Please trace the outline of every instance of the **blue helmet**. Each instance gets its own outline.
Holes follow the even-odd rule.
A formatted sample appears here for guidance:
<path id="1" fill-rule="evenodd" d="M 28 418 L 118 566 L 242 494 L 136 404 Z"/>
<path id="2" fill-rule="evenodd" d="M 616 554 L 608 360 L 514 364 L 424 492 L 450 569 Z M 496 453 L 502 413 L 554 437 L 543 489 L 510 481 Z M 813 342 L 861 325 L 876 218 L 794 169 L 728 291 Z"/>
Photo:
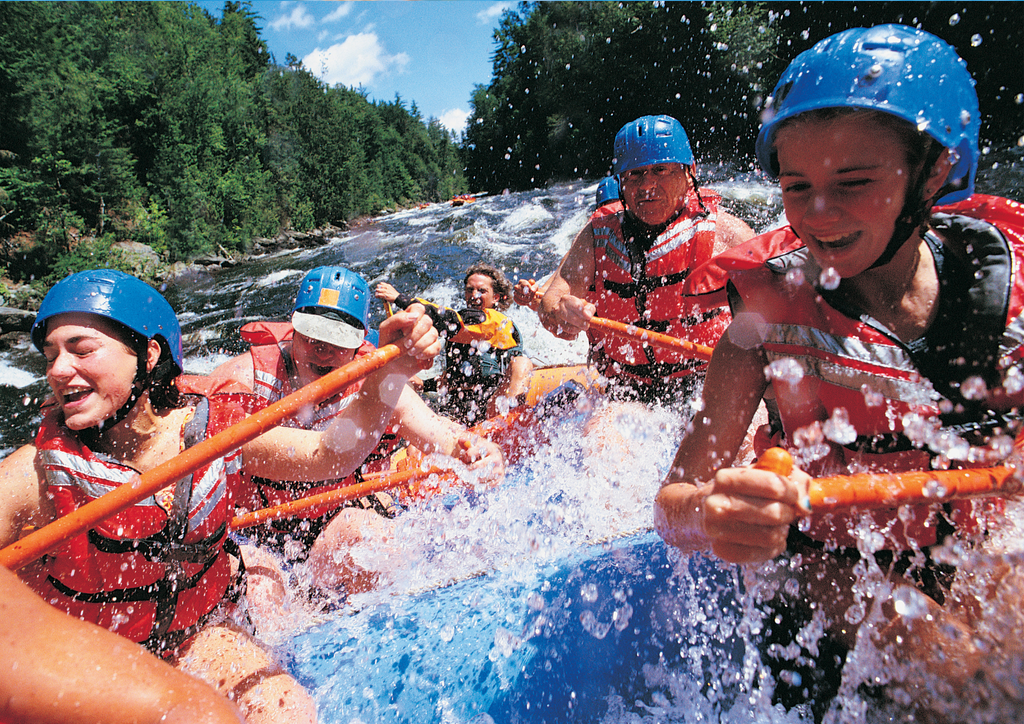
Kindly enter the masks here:
<path id="1" fill-rule="evenodd" d="M 368 284 L 356 273 L 341 267 L 318 267 L 307 273 L 300 286 L 293 309 L 292 324 L 295 330 L 305 336 L 340 347 L 354 349 L 361 345 L 368 330 L 368 318 L 371 296 Z"/>
<path id="2" fill-rule="evenodd" d="M 645 116 L 625 124 L 616 135 L 614 143 L 614 173 L 621 174 L 636 168 L 663 163 L 678 163 L 688 166 L 694 164 L 694 158 L 687 135 L 679 122 L 670 116 Z"/>
<path id="3" fill-rule="evenodd" d="M 158 291 L 135 277 L 117 270 L 103 269 L 83 271 L 69 276 L 52 287 L 43 300 L 31 330 L 33 344 L 41 351 L 45 342 L 47 321 L 57 315 L 71 312 L 90 313 L 117 322 L 147 339 L 162 339 L 166 344 L 179 374 L 183 369 L 182 337 L 179 322 L 171 306 Z"/>
<path id="4" fill-rule="evenodd" d="M 933 35 L 907 26 L 888 24 L 869 28 L 855 28 L 830 36 L 796 58 L 783 74 L 767 102 L 756 144 L 756 152 L 762 169 L 774 176 L 778 173 L 773 147 L 779 123 L 802 113 L 819 109 L 847 107 L 868 109 L 892 114 L 912 124 L 955 153 L 947 184 L 952 190 L 939 199 L 937 203 L 950 203 L 972 195 L 977 167 L 980 115 L 974 83 L 963 61 L 952 47 Z"/>
<path id="5" fill-rule="evenodd" d="M 620 190 L 618 176 L 606 176 L 599 184 L 596 193 L 596 202 L 598 207 L 606 203 L 620 199 Z"/>

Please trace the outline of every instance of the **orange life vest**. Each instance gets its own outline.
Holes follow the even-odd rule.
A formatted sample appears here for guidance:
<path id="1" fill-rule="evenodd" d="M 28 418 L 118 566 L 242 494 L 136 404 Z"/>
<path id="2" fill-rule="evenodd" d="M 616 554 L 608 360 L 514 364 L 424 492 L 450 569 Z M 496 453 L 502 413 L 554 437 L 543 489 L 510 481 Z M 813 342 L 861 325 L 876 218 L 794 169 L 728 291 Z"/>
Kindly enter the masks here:
<path id="1" fill-rule="evenodd" d="M 174 648 L 201 628 L 207 616 L 224 600 L 233 581 L 226 542 L 228 522 L 232 514 L 232 497 L 239 482 L 239 456 L 236 451 L 217 460 L 63 544 L 26 572 L 26 580 L 44 599 L 70 615 L 99 625 L 162 654 Z M 57 516 L 62 516 L 116 488 L 137 479 L 138 472 L 90 449 L 64 425 L 58 408 L 48 409 L 35 441 L 47 486 Z M 182 433 L 187 448 L 241 420 L 246 413 L 232 395 L 201 397 Z"/>
<path id="2" fill-rule="evenodd" d="M 271 404 L 293 392 L 290 351 L 294 331 L 290 322 L 274 322 L 260 321 L 243 326 L 240 336 L 251 344 L 250 352 L 254 371 L 254 394 Z M 238 505 L 251 510 L 273 506 L 288 502 L 298 497 L 304 497 L 360 482 L 364 474 L 388 470 L 390 455 L 400 444 L 395 427 L 389 425 L 377 447 L 359 469 L 344 479 L 311 483 L 259 478 L 247 478 L 249 486 Z M 321 402 L 310 410 L 308 419 L 289 418 L 283 424 L 288 427 L 311 430 L 323 430 L 346 408 L 363 383 L 359 380 L 350 385 L 341 393 Z M 293 518 L 318 518 L 330 512 L 340 510 L 336 504 L 303 510 L 295 514 Z M 367 341 L 356 352 L 356 358 L 375 352 L 375 347 Z M 295 524 L 286 519 L 268 524 L 284 531 Z"/>
<path id="3" fill-rule="evenodd" d="M 756 325 L 773 373 L 772 384 L 787 446 L 795 447 L 803 467 L 810 475 L 926 469 L 940 452 L 956 464 L 969 464 L 965 457 L 969 439 L 1016 433 L 1021 422 L 1013 410 L 992 410 L 984 401 L 984 389 L 999 386 L 1011 368 L 1019 375 L 1024 354 L 1024 212 L 1017 202 L 977 195 L 959 204 L 934 209 L 933 226 L 943 234 L 945 245 L 933 232 L 926 235 L 940 274 L 940 316 L 923 339 L 907 345 L 874 320 L 850 309 L 841 312 L 818 282 L 821 271 L 803 246 L 752 270 L 734 272 L 731 277 L 744 308 Z M 898 517 L 891 511 L 877 511 L 873 516 L 898 549 L 935 543 L 935 506 L 920 506 L 903 509 Z M 849 531 L 856 521 L 849 516 L 836 514 L 828 521 L 817 521 L 808 534 L 819 540 L 846 546 L 856 543 Z M 971 502 L 954 503 L 957 526 L 970 526 Z M 796 239 L 791 228 L 775 232 Z"/>
<path id="4" fill-rule="evenodd" d="M 696 194 L 691 191 L 684 212 L 658 236 L 648 251 L 644 252 L 624 238 L 622 226 L 625 211 L 615 204 L 599 208 L 591 217 L 595 257 L 594 284 L 586 299 L 596 305 L 596 315 L 712 347 L 716 344 L 729 323 L 730 315 L 723 295 L 711 296 L 701 281 L 690 279 L 690 272 L 713 257 L 719 196 L 709 191 L 702 192 L 703 210 Z M 592 328 L 588 333 L 593 361 L 604 374 L 612 377 L 623 376 L 647 383 L 666 378 L 687 376 L 706 368 L 706 362 L 687 358 L 672 351 L 645 345 L 641 341 L 619 337 Z"/>

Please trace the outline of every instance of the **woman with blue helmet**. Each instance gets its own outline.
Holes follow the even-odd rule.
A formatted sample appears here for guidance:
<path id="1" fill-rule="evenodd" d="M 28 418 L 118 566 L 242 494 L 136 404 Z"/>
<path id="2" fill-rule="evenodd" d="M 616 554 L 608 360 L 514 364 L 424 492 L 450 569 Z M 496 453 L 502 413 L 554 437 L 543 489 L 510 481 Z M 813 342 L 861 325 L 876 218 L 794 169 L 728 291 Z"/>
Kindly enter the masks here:
<path id="1" fill-rule="evenodd" d="M 1000 403 L 1002 386 L 1020 375 L 1024 332 L 1024 216 L 1019 203 L 972 193 L 978 158 L 979 113 L 973 81 L 955 50 L 933 35 L 901 25 L 846 30 L 821 42 L 792 62 L 768 100 L 756 146 L 762 168 L 779 179 L 789 225 L 750 242 L 762 248 L 798 248 L 759 265 L 744 261 L 743 247 L 718 259 L 730 272 L 732 323 L 714 352 L 704 389 L 704 408 L 681 444 L 655 504 L 655 524 L 664 540 L 685 550 L 707 549 L 728 562 L 761 564 L 765 582 L 793 581 L 765 596 L 776 615 L 767 616 L 763 641 L 775 676 L 775 699 L 789 706 L 805 702 L 820 721 L 837 693 L 845 655 L 855 643 L 876 636 L 885 646 L 903 644 L 898 659 L 922 662 L 932 675 L 969 678 L 983 663 L 962 623 L 951 615 L 950 584 L 954 571 L 932 559 L 931 550 L 946 539 L 966 541 L 985 527 L 989 511 L 970 503 L 905 507 L 899 510 L 814 516 L 803 504 L 810 475 L 992 464 L 1007 455 L 1020 431 L 1019 411 Z M 791 449 L 800 469 L 787 476 L 752 468 L 730 468 L 761 398 L 771 398 L 777 410 L 770 428 L 759 430 L 760 448 L 779 443 Z M 885 582 L 865 613 L 852 593 L 855 566 L 874 570 Z M 901 619 L 894 601 L 909 594 L 928 604 L 928 617 Z M 870 637 L 850 622 L 870 620 Z M 886 685 L 910 687 L 897 672 Z M 918 698 L 919 707 L 951 705 Z M 799 647 L 813 629 L 825 634 Z M 956 661 L 956 673 L 941 666 Z"/>
<path id="2" fill-rule="evenodd" d="M 306 694 L 236 622 L 233 604 L 241 592 L 239 563 L 226 533 L 242 472 L 310 481 L 350 472 L 374 446 L 360 431 L 383 430 L 395 405 L 384 391 L 397 391 L 439 348 L 436 333 L 421 311 L 406 314 L 381 330 L 386 340 L 402 336 L 409 351 L 367 379 L 377 394 L 360 396 L 332 428 L 320 433 L 277 428 L 65 543 L 22 572 L 27 584 L 53 605 L 71 615 L 116 631 L 232 696 L 251 722 L 315 722 L 315 706 Z M 173 310 L 156 290 L 131 276 L 111 269 L 77 273 L 58 283 L 44 299 L 32 330 L 32 340 L 47 359 L 46 376 L 53 393 L 34 443 L 20 448 L 0 463 L 0 547 L 16 541 L 25 523 L 43 525 L 160 465 L 190 447 L 245 417 L 237 395 L 221 394 L 203 378 L 184 377 L 180 328 Z"/>
<path id="3" fill-rule="evenodd" d="M 640 117 L 622 126 L 614 140 L 614 168 L 622 203 L 601 205 L 577 237 L 546 287 L 537 312 L 543 325 L 558 337 L 572 340 L 585 330 L 590 340 L 590 357 L 600 372 L 614 381 L 613 393 L 648 402 L 656 398 L 678 401 L 688 398 L 705 365 L 677 354 L 589 329 L 590 319 L 597 315 L 713 347 L 727 323 L 728 313 L 722 306 L 724 297 L 706 305 L 708 290 L 690 278 L 690 272 L 716 254 L 754 236 L 748 225 L 718 208 L 719 195 L 697 186 L 694 156 L 685 132 L 678 120 L 665 115 Z"/>

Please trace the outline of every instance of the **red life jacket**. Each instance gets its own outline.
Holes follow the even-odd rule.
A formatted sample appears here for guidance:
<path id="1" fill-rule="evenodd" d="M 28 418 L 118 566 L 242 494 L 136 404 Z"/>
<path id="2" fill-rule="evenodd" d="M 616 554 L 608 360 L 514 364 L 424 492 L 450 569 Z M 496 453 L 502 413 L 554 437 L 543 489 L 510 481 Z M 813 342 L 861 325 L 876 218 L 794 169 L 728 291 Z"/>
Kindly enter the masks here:
<path id="1" fill-rule="evenodd" d="M 250 352 L 254 371 L 254 394 L 271 404 L 294 392 L 289 366 L 294 364 L 290 358 L 291 342 L 294 331 L 290 322 L 270 322 L 263 321 L 246 324 L 241 330 L 241 337 L 251 344 Z M 400 443 L 395 426 L 389 426 L 377 447 L 359 469 L 344 479 L 310 483 L 247 477 L 248 487 L 237 505 L 252 510 L 283 504 L 299 497 L 305 497 L 359 482 L 366 473 L 388 470 L 391 455 Z M 283 424 L 288 427 L 311 430 L 323 430 L 346 408 L 363 383 L 359 380 L 350 385 L 341 393 L 321 402 L 308 412 L 309 419 L 288 418 Z M 339 510 L 336 504 L 299 511 L 292 518 L 317 518 L 329 512 Z M 365 341 L 356 353 L 356 358 L 371 354 L 377 348 Z M 273 522 L 270 526 L 285 530 L 292 524 L 287 520 Z"/>
<path id="2" fill-rule="evenodd" d="M 822 430 L 833 442 L 827 455 L 812 461 L 802 458 L 802 466 L 810 475 L 928 469 L 938 449 L 959 464 L 957 449 L 966 452 L 966 442 L 953 449 L 941 442 L 959 436 L 984 438 L 994 432 L 1013 432 L 1019 424 L 1014 414 L 993 413 L 984 402 L 973 401 L 962 382 L 976 376 L 990 387 L 998 385 L 1009 367 L 1020 369 L 1024 339 L 1024 218 L 1021 205 L 1003 199 L 975 196 L 957 205 L 934 209 L 933 225 L 944 234 L 946 245 L 933 233 L 927 235 L 944 285 L 940 297 L 940 317 L 922 340 L 906 345 L 878 323 L 849 309 L 846 315 L 828 302 L 829 292 L 816 286 L 820 271 L 804 247 L 773 259 L 757 269 L 733 272 L 731 279 L 739 293 L 744 311 L 753 315 L 770 365 L 798 364 L 799 370 L 790 378 L 775 376 L 772 384 L 786 442 L 800 454 L 801 441 L 820 440 Z M 876 511 L 874 518 L 900 549 L 936 543 L 935 506 L 917 506 L 894 511 Z M 856 544 L 850 532 L 857 518 L 836 513 L 829 521 L 816 520 L 808 534 L 819 540 L 845 545 Z M 971 502 L 956 502 L 955 525 L 970 527 Z M 774 233 L 796 238 L 789 227 Z"/>
<path id="3" fill-rule="evenodd" d="M 236 451 L 217 460 L 63 544 L 26 572 L 26 580 L 44 599 L 70 615 L 94 623 L 147 646 L 156 653 L 166 653 L 201 629 L 208 614 L 225 598 L 233 582 L 226 538 L 232 513 L 232 496 L 238 484 L 240 459 Z M 60 412 L 54 408 L 46 413 L 35 442 L 56 514 L 62 516 L 122 485 L 138 479 L 138 472 L 90 449 L 62 424 Z M 185 447 L 191 446 L 241 420 L 246 413 L 231 395 L 202 397 L 182 432 Z"/>
<path id="4" fill-rule="evenodd" d="M 714 347 L 731 320 L 723 295 L 710 296 L 703 279 L 690 278 L 691 272 L 713 256 L 719 196 L 709 191 L 702 192 L 705 210 L 691 190 L 686 210 L 659 235 L 648 251 L 643 252 L 625 240 L 622 228 L 624 210 L 613 204 L 599 208 L 590 218 L 594 239 L 595 265 L 594 284 L 586 299 L 596 305 L 596 315 Z M 639 341 L 620 337 L 592 328 L 588 333 L 594 363 L 608 376 L 624 376 L 648 383 L 661 379 L 686 376 L 706 368 L 706 362 L 690 359 L 672 351 L 645 345 Z"/>

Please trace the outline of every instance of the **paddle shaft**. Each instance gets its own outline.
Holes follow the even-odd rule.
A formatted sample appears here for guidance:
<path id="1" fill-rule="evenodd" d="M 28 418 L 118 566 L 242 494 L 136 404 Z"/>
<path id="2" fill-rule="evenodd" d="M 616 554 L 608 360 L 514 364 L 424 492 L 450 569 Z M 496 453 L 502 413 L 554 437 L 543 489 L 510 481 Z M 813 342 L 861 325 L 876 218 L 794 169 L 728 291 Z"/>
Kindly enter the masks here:
<path id="1" fill-rule="evenodd" d="M 589 321 L 590 326 L 616 335 L 640 340 L 652 346 L 674 351 L 689 357 L 706 361 L 710 360 L 713 352 L 713 348 L 684 340 L 676 337 L 600 317 L 594 317 Z"/>
<path id="2" fill-rule="evenodd" d="M 361 482 L 290 501 L 274 506 L 238 515 L 231 522 L 232 529 L 241 529 L 251 527 L 261 523 L 291 516 L 310 508 L 331 505 L 336 506 L 342 503 L 396 487 L 400 485 L 407 485 L 444 470 L 432 467 L 425 471 L 417 469 L 369 477 Z"/>
<path id="3" fill-rule="evenodd" d="M 351 383 L 374 372 L 402 353 L 400 348 L 392 343 L 335 370 L 213 436 L 201 442 L 162 464 L 144 473 L 136 480 L 121 486 L 30 534 L 0 551 L 0 564 L 15 570 L 34 560 L 60 544 L 130 507 L 186 475 L 253 440 L 300 410 L 340 392 Z"/>
<path id="4" fill-rule="evenodd" d="M 837 511 L 853 507 L 862 509 L 898 507 L 902 505 L 939 503 L 957 499 L 1012 495 L 1020 492 L 1024 483 L 1024 478 L 1016 468 L 998 466 L 989 468 L 972 468 L 953 470 L 915 471 L 896 473 L 864 473 L 816 478 L 809 484 L 809 506 L 814 513 Z M 787 452 L 778 448 L 770 448 L 754 466 L 787 476 L 792 469 L 792 458 Z"/>

